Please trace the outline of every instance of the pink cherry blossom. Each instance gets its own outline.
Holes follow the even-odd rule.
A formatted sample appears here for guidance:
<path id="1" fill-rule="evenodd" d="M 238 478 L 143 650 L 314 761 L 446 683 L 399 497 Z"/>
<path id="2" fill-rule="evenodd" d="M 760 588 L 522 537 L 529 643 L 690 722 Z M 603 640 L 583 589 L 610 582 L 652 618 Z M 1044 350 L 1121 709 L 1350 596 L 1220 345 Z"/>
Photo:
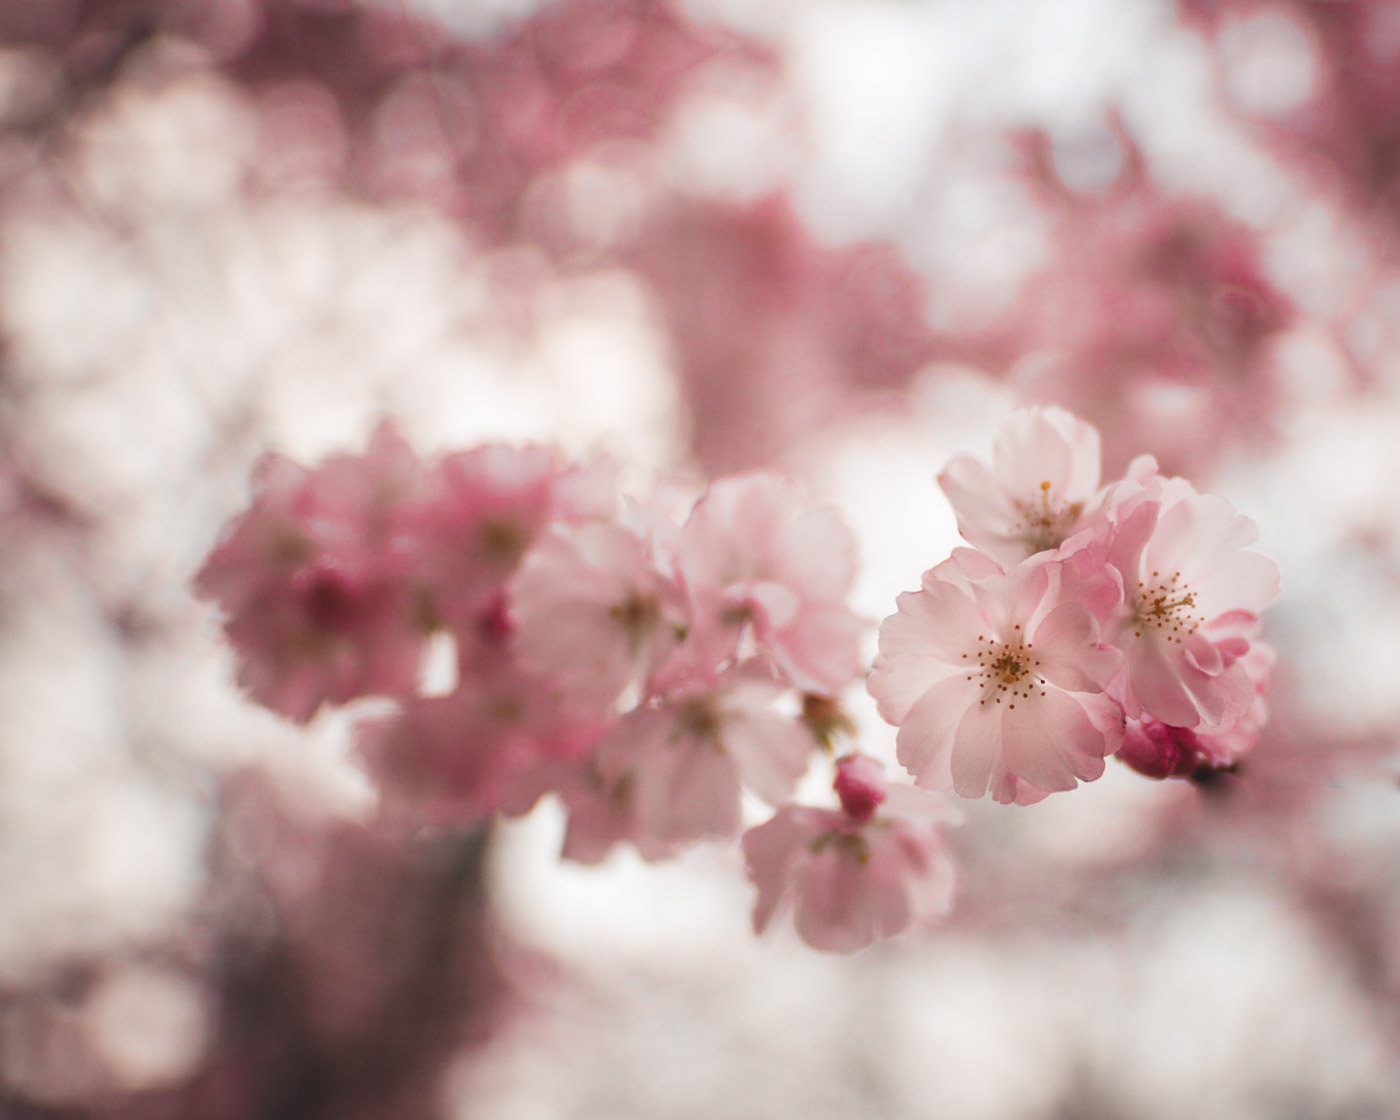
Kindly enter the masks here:
<path id="1" fill-rule="evenodd" d="M 1250 646 L 1235 618 L 1251 621 L 1279 595 L 1280 575 L 1275 561 L 1246 547 L 1258 537 L 1255 525 L 1219 496 L 1198 493 L 1185 480 L 1154 475 L 1150 458 L 1135 463 L 1127 479 L 1106 499 L 1113 527 L 1107 541 L 1107 563 L 1119 574 L 1123 596 L 1109 627 L 1113 642 L 1126 653 L 1125 672 L 1113 688 L 1131 719 L 1145 714 L 1170 727 L 1221 729 L 1245 714 L 1253 704 L 1257 689 L 1240 657 Z M 1092 548 L 1074 561 L 1082 565 Z"/>
<path id="2" fill-rule="evenodd" d="M 867 685 L 885 719 L 898 727 L 898 758 L 921 785 L 977 798 L 990 789 L 996 801 L 1025 803 L 1102 775 L 1105 756 L 1118 749 L 1123 723 L 1120 707 L 1101 690 L 1121 664 L 1121 654 L 1100 642 L 1098 624 L 1088 608 L 1065 593 L 1071 571 L 1060 561 L 1034 557 L 1006 571 L 983 554 L 959 548 L 949 560 L 924 574 L 921 590 L 898 596 L 897 611 L 881 625 L 879 652 Z"/>
<path id="3" fill-rule="evenodd" d="M 499 809 L 523 810 L 542 793 L 539 777 L 550 774 L 557 765 L 577 765 L 606 727 L 597 714 L 559 702 L 541 680 L 516 672 L 507 666 L 492 674 L 476 674 L 448 695 L 413 699 L 395 714 L 366 723 L 360 730 L 359 750 L 383 791 L 389 815 L 442 824 L 475 823 Z"/>
<path id="4" fill-rule="evenodd" d="M 1145 714 L 1139 719 L 1129 720 L 1117 758 L 1147 777 L 1162 778 L 1172 776 L 1193 777 L 1205 772 L 1231 767 L 1255 745 L 1268 715 L 1265 698 L 1276 656 L 1272 646 L 1256 637 L 1260 627 L 1258 618 L 1242 613 L 1225 616 L 1207 628 L 1225 656 L 1239 660 L 1255 689 L 1249 708 L 1217 728 L 1202 726 L 1191 728 L 1170 726 Z"/>
<path id="5" fill-rule="evenodd" d="M 686 627 L 681 588 L 655 565 L 642 538 L 619 525 L 594 523 L 553 528 L 530 552 L 510 586 L 516 629 L 515 650 L 523 665 L 563 688 L 569 695 L 609 708 L 629 684 L 641 684 L 676 647 Z"/>
<path id="6" fill-rule="evenodd" d="M 788 691 L 782 683 L 761 674 L 751 662 L 729 669 L 708 686 L 693 685 L 675 695 L 645 704 L 624 715 L 599 744 L 595 756 L 598 768 L 611 790 L 626 782 L 638 833 L 664 844 L 733 837 L 740 831 L 740 792 L 745 787 L 773 805 L 787 798 L 806 769 L 815 742 L 799 718 L 778 712 L 771 706 Z"/>
<path id="7" fill-rule="evenodd" d="M 843 807 L 839 811 L 786 804 L 767 822 L 745 832 L 742 844 L 749 875 L 759 890 L 752 923 L 760 934 L 787 908 L 795 905 L 795 926 L 800 936 L 816 949 L 849 953 L 865 947 L 878 937 L 896 936 L 917 923 L 946 914 L 951 905 L 955 883 L 954 867 L 944 848 L 939 827 L 959 822 L 959 814 L 936 794 L 906 786 L 888 786 L 878 762 L 857 753 L 839 760 L 835 785 Z"/>
<path id="8" fill-rule="evenodd" d="M 995 440 L 992 470 L 968 455 L 954 457 L 937 479 L 955 512 L 963 538 L 1007 566 L 1041 551 L 1057 548 L 1084 524 L 1084 515 L 1098 489 L 1100 474 L 1100 443 L 1097 429 L 1057 407 L 1036 407 L 1014 411 L 1003 424 Z"/>
<path id="9" fill-rule="evenodd" d="M 402 522 L 403 509 L 417 498 L 422 482 L 417 458 L 387 424 L 376 432 L 365 455 L 335 457 L 310 472 L 275 454 L 264 457 L 255 468 L 253 505 L 234 522 L 194 580 L 198 594 L 217 601 L 225 614 L 225 628 L 239 658 L 238 681 L 262 704 L 301 723 L 309 719 L 323 702 L 342 703 L 367 694 L 404 695 L 414 690 L 425 631 L 408 575 L 415 556 Z"/>
<path id="10" fill-rule="evenodd" d="M 838 761 L 833 786 L 844 813 L 854 821 L 863 823 L 871 819 L 880 805 L 886 800 L 888 795 L 882 766 L 869 756 L 856 753 L 846 756 Z"/>
<path id="11" fill-rule="evenodd" d="M 638 819 L 635 809 L 634 783 L 626 776 L 616 782 L 604 778 L 591 755 L 575 761 L 552 760 L 521 776 L 501 805 L 502 811 L 513 816 L 530 810 L 541 794 L 552 793 L 559 798 L 568 816 L 560 857 L 579 863 L 598 864 L 618 843 L 629 843 L 644 860 L 652 862 L 675 856 L 694 837 L 662 837 L 649 832 Z"/>
<path id="12" fill-rule="evenodd" d="M 770 474 L 752 474 L 715 482 L 693 510 L 677 546 L 679 567 L 693 602 L 694 647 L 713 663 L 737 654 L 746 629 L 779 675 L 800 689 L 834 693 L 859 674 L 861 622 L 844 602 L 854 577 L 855 554 L 852 538 L 833 507 L 804 509 L 801 488 L 791 480 Z"/>
<path id="13" fill-rule="evenodd" d="M 421 577 L 440 618 L 456 627 L 471 627 L 486 602 L 503 588 L 530 547 L 555 519 L 577 521 L 609 513 L 614 499 L 607 467 L 564 469 L 545 447 L 488 445 L 444 457 L 432 473 L 428 497 L 417 512 L 422 555 Z"/>

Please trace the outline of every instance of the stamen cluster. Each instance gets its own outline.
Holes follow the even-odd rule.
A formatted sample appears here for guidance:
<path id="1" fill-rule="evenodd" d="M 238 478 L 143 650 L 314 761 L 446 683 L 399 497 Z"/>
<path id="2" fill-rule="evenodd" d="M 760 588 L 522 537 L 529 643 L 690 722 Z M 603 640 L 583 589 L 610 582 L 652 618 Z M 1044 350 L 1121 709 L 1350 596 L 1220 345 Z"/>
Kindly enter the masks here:
<path id="1" fill-rule="evenodd" d="M 1042 687 L 1046 682 L 1036 671 L 1042 663 L 1032 654 L 1030 644 L 1018 639 L 1014 644 L 996 641 L 983 635 L 978 635 L 979 647 L 975 655 L 975 673 L 965 676 L 966 681 L 980 680 L 982 694 L 979 704 L 1008 702 L 1008 710 L 1014 709 L 1016 699 L 1029 699 L 1033 691 L 1042 696 L 1046 695 Z M 963 654 L 964 660 L 972 661 L 972 654 Z M 1019 625 L 1013 628 L 1019 632 Z"/>
<path id="2" fill-rule="evenodd" d="M 1170 642 L 1183 640 L 1196 632 L 1202 620 L 1195 613 L 1195 596 L 1186 584 L 1181 583 L 1181 572 L 1175 572 L 1168 578 L 1163 578 L 1161 573 L 1154 571 L 1150 575 L 1151 582 L 1139 580 L 1133 608 L 1134 636 L 1141 637 L 1143 627 L 1153 628 L 1163 635 L 1163 640 Z"/>
<path id="3" fill-rule="evenodd" d="M 1018 516 L 1013 525 L 1014 534 L 1024 543 L 1027 555 L 1058 546 L 1082 514 L 1083 501 L 1068 501 L 1063 495 L 1053 494 L 1053 484 L 1048 480 L 1042 480 L 1039 487 L 1038 501 L 1013 500 L 1012 507 Z"/>

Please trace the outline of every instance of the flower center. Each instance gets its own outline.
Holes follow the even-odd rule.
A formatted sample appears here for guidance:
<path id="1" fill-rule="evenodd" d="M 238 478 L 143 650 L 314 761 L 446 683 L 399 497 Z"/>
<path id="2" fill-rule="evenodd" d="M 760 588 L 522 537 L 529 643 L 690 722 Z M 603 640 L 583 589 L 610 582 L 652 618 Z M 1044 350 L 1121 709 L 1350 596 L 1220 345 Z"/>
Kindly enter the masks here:
<path id="1" fill-rule="evenodd" d="M 487 563 L 496 564 L 504 568 L 512 567 L 530 544 L 530 535 L 525 527 L 503 516 L 488 516 L 482 520 L 478 528 L 478 542 L 483 558 Z"/>
<path id="2" fill-rule="evenodd" d="M 610 618 L 621 626 L 627 635 L 630 656 L 638 656 L 646 639 L 654 628 L 661 616 L 660 604 L 654 596 L 647 596 L 634 591 L 622 603 L 611 606 L 608 611 Z"/>
<path id="3" fill-rule="evenodd" d="M 808 851 L 817 856 L 828 847 L 834 847 L 836 851 L 860 864 L 867 864 L 870 858 L 868 842 L 860 832 L 845 832 L 832 830 L 819 834 L 808 844 Z"/>
<path id="4" fill-rule="evenodd" d="M 1180 571 L 1166 576 L 1154 570 L 1149 579 L 1140 581 L 1132 618 L 1135 637 L 1141 637 L 1146 630 L 1165 637 L 1167 642 L 1180 641 L 1194 633 L 1203 620 L 1197 612 L 1196 596 L 1182 580 Z"/>
<path id="5" fill-rule="evenodd" d="M 1055 499 L 1052 494 L 1052 483 L 1047 479 L 1040 483 L 1038 500 L 1013 503 L 1019 518 L 1012 527 L 1017 538 L 1025 543 L 1028 555 L 1058 547 L 1068 535 L 1082 512 L 1083 502 L 1070 503 Z"/>
<path id="6" fill-rule="evenodd" d="M 676 710 L 673 729 L 668 741 L 675 742 L 685 740 L 702 743 L 711 747 L 718 753 L 723 754 L 725 750 L 721 735 L 723 720 L 712 696 L 698 696 L 682 701 Z"/>
<path id="7" fill-rule="evenodd" d="M 1044 697 L 1044 679 L 1037 671 L 1041 663 L 1033 652 L 1033 645 L 1019 636 L 1020 628 L 1019 624 L 1013 628 L 1018 635 L 1013 642 L 1003 642 L 985 635 L 979 635 L 977 648 L 961 656 L 970 663 L 965 681 L 977 682 L 981 695 L 979 705 L 1007 703 L 1009 708 L 1015 709 L 1017 699 L 1029 699 L 1034 693 Z"/>
<path id="8" fill-rule="evenodd" d="M 323 634 L 348 632 L 362 622 L 367 612 L 370 597 L 361 585 L 332 561 L 324 558 L 313 565 L 300 571 L 294 576 L 293 585 L 298 595 L 305 620 L 311 628 Z"/>

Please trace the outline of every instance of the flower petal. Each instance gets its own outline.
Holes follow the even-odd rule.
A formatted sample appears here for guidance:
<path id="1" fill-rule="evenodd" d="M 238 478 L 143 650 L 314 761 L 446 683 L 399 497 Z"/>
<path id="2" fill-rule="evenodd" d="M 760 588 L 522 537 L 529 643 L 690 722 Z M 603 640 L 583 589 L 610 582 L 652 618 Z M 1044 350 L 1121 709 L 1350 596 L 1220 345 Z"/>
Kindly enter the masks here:
<path id="1" fill-rule="evenodd" d="M 943 680 L 933 686 L 910 708 L 902 721 L 896 740 L 898 761 L 914 776 L 918 785 L 936 789 L 951 789 L 954 784 L 951 768 L 951 755 L 958 726 L 976 694 L 962 677 Z"/>

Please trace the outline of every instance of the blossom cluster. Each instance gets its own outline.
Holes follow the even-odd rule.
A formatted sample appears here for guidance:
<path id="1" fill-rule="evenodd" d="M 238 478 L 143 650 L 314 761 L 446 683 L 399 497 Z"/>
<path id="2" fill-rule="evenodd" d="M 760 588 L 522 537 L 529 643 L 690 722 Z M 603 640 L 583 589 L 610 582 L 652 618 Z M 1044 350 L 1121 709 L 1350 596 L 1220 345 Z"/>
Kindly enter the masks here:
<path id="1" fill-rule="evenodd" d="M 997 434 L 992 468 L 966 455 L 955 458 L 938 478 L 969 547 L 923 574 L 920 590 L 899 595 L 896 613 L 885 620 L 868 687 L 885 719 L 898 727 L 897 757 L 922 786 L 1024 805 L 1101 776 L 1110 754 L 1150 777 L 1193 776 L 1231 765 L 1256 742 L 1266 715 L 1264 699 L 1275 655 L 1260 637 L 1260 614 L 1279 594 L 1280 574 L 1273 560 L 1247 547 L 1256 539 L 1256 526 L 1219 497 L 1198 492 L 1184 479 L 1162 475 L 1150 455 L 1134 460 L 1123 478 L 1101 486 L 1099 435 L 1093 427 L 1058 407 L 1019 409 Z"/>
<path id="2" fill-rule="evenodd" d="M 932 789 L 1026 805 L 1101 775 L 1110 754 L 1150 777 L 1193 776 L 1233 764 L 1259 737 L 1273 652 L 1260 638 L 1260 613 L 1278 593 L 1278 567 L 1249 546 L 1255 527 L 1227 504 L 1139 458 L 1121 479 L 1101 487 L 1098 433 L 1057 407 L 1014 412 L 998 436 L 993 469 L 962 455 L 939 476 L 969 547 L 931 569 L 885 621 L 867 686 L 884 718 L 898 727 L 896 754 L 917 785 L 887 780 L 879 762 L 853 751 L 834 763 L 834 809 L 789 802 L 817 751 L 855 733 L 838 695 L 862 675 L 862 622 L 845 601 L 855 574 L 855 542 L 832 507 L 809 508 L 794 481 L 766 472 L 719 479 L 698 495 L 670 483 L 644 503 L 621 495 L 609 464 L 568 465 L 542 447 L 483 446 L 425 463 L 386 425 L 361 456 L 338 456 L 311 470 L 271 455 L 256 468 L 254 501 L 207 559 L 195 587 L 222 606 L 242 685 L 258 702 L 296 721 L 367 696 L 393 702 L 359 723 L 359 752 L 380 788 L 385 813 L 416 826 L 470 827 L 497 813 L 520 815 L 549 793 L 567 810 L 564 857 L 595 863 L 621 841 L 653 861 L 699 841 L 739 837 L 754 802 L 774 807 L 773 816 L 744 833 L 741 847 L 757 891 L 756 930 L 791 906 L 799 934 L 814 947 L 848 952 L 948 911 L 955 877 L 941 833 L 959 814 Z M 451 646 L 454 671 L 445 682 L 424 671 L 430 644 Z"/>
<path id="3" fill-rule="evenodd" d="M 303 723 L 323 707 L 375 695 L 394 705 L 359 724 L 359 751 L 380 787 L 385 811 L 413 823 L 468 827 L 496 812 L 517 815 L 551 792 L 567 809 L 564 856 L 593 863 L 623 840 L 651 861 L 698 841 L 737 837 L 743 827 L 744 791 L 775 807 L 791 797 L 815 752 L 851 730 L 835 694 L 860 676 L 862 621 L 845 603 L 854 574 L 854 541 L 832 507 L 806 508 L 801 488 L 784 477 L 760 472 L 716 481 L 679 517 L 679 483 L 643 504 L 620 496 L 609 465 L 567 466 L 542 447 L 483 446 L 426 464 L 386 425 L 362 456 L 340 456 L 310 471 L 273 454 L 257 466 L 253 505 L 235 520 L 196 578 L 197 591 L 222 605 L 244 688 L 266 707 Z M 799 926 L 813 944 L 850 950 L 948 905 L 953 875 L 936 827 L 951 813 L 911 786 L 888 794 L 877 763 L 852 753 L 837 766 L 841 812 L 787 806 L 747 840 L 761 893 L 754 924 L 762 928 L 788 895 L 800 895 Z M 424 668 L 429 642 L 446 636 L 455 650 L 455 681 L 435 688 Z M 813 847 L 804 863 L 793 843 Z"/>

